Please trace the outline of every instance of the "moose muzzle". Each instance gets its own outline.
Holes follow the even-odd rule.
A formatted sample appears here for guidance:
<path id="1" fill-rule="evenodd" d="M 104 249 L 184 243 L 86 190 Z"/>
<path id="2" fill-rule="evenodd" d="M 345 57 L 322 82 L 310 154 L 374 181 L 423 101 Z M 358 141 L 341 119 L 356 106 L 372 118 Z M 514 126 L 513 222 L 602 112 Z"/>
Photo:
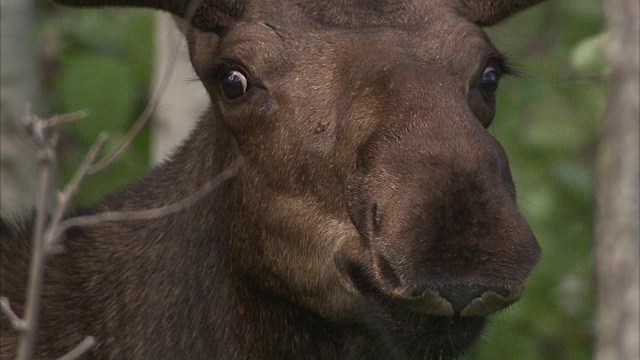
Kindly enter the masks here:
<path id="1" fill-rule="evenodd" d="M 349 176 L 347 191 L 349 214 L 360 235 L 360 242 L 345 245 L 336 255 L 337 266 L 361 294 L 434 316 L 485 316 L 509 305 L 519 299 L 526 279 L 539 260 L 540 249 L 531 230 L 520 213 L 515 201 L 515 191 L 506 156 L 501 146 L 473 115 L 461 91 L 452 86 L 440 86 L 438 94 L 426 88 L 422 93 L 402 97 L 398 96 L 382 99 L 378 114 L 381 119 L 358 151 L 354 173 Z M 411 82 L 405 75 L 390 78 Z M 436 102 L 424 101 L 435 97 L 440 99 Z"/>

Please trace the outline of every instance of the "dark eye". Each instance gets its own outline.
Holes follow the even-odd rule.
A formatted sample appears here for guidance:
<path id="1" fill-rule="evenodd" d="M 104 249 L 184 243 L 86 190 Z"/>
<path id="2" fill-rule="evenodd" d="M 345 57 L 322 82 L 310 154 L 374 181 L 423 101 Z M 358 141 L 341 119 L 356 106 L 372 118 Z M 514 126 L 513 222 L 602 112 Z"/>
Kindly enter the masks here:
<path id="1" fill-rule="evenodd" d="M 246 76 L 241 72 L 237 70 L 232 70 L 223 74 L 220 79 L 220 85 L 223 96 L 227 99 L 230 100 L 238 99 L 239 98 L 246 93 L 248 86 L 248 82 Z"/>
<path id="2" fill-rule="evenodd" d="M 483 71 L 481 82 L 482 89 L 488 93 L 493 94 L 497 89 L 499 84 L 500 76 L 499 72 L 494 68 L 488 65 Z"/>

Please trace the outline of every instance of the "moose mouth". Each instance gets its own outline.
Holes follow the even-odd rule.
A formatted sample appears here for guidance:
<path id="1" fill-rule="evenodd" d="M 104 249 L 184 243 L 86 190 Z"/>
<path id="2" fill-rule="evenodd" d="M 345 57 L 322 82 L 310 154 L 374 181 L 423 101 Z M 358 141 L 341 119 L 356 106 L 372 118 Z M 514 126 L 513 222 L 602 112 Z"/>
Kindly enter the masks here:
<path id="1" fill-rule="evenodd" d="M 485 326 L 487 315 L 504 307 L 513 300 L 500 294 L 492 292 L 480 296 L 462 311 L 443 298 L 437 291 L 430 289 L 411 296 L 399 296 L 384 290 L 382 286 L 362 265 L 339 255 L 336 259 L 336 264 L 348 281 L 365 299 L 363 313 L 364 321 L 382 340 L 389 349 L 401 359 L 421 359 L 430 360 L 455 359 L 467 352 L 480 336 Z M 481 308 L 485 311 L 473 311 Z M 488 303 L 494 305 L 484 306 Z"/>
<path id="2" fill-rule="evenodd" d="M 367 323 L 382 339 L 395 355 L 402 359 L 446 360 L 459 358 L 468 351 L 480 336 L 487 320 L 483 317 L 468 317 L 456 315 L 452 316 L 437 316 L 420 313 L 410 309 L 379 301 L 375 301 L 368 304 L 367 309 Z"/>

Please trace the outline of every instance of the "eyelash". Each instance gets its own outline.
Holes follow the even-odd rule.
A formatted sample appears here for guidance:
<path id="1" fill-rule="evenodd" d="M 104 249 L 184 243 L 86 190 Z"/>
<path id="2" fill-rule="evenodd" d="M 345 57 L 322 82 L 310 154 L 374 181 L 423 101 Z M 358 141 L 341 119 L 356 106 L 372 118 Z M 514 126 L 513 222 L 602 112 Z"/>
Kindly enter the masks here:
<path id="1" fill-rule="evenodd" d="M 507 76 L 521 77 L 525 75 L 518 67 L 518 65 L 511 61 L 505 54 L 497 52 L 488 57 L 488 58 L 485 62 L 485 66 L 491 63 L 495 63 L 502 76 L 509 75 Z"/>

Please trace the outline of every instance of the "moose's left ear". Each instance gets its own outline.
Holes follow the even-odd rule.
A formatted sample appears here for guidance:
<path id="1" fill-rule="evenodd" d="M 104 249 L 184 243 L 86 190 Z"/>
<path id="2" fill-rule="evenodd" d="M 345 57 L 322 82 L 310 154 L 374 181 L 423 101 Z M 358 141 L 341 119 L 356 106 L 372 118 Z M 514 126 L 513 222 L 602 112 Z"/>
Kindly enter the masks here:
<path id="1" fill-rule="evenodd" d="M 481 26 L 487 26 L 495 24 L 505 19 L 515 13 L 543 1 L 544 0 L 460 0 L 461 4 L 463 7 L 464 14 L 468 19 Z"/>

